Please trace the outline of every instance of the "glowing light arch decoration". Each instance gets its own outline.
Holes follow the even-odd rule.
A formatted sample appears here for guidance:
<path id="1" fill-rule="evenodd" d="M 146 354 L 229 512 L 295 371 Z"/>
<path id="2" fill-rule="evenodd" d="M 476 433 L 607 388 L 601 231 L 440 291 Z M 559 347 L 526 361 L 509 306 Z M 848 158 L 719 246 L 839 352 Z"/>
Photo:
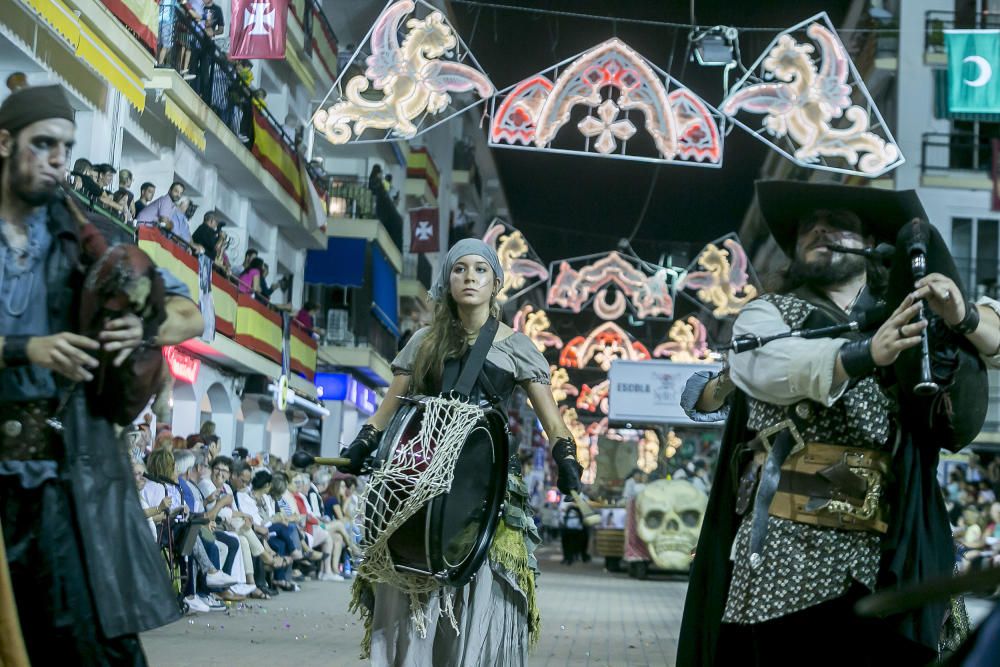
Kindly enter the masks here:
<path id="1" fill-rule="evenodd" d="M 679 363 L 712 363 L 717 360 L 707 346 L 707 331 L 704 325 L 696 317 L 690 316 L 684 320 L 676 320 L 670 328 L 667 341 L 657 346 L 653 352 L 653 357 L 666 358 Z"/>
<path id="2" fill-rule="evenodd" d="M 563 349 L 564 344 L 561 338 L 548 330 L 551 324 L 545 311 L 541 310 L 535 311 L 531 304 L 524 304 L 514 315 L 512 326 L 514 330 L 525 334 L 532 342 L 538 351 L 544 353 L 547 348 Z"/>
<path id="3" fill-rule="evenodd" d="M 483 241 L 496 250 L 505 275 L 504 284 L 496 297 L 501 304 L 524 294 L 548 279 L 550 272 L 519 230 L 496 217 L 484 235 Z"/>
<path id="4" fill-rule="evenodd" d="M 746 74 L 738 81 L 720 106 L 721 111 L 738 125 L 798 165 L 808 168 L 875 178 L 901 165 L 904 159 L 893 137 L 828 16 L 822 12 L 782 32 L 773 40 Z M 764 115 L 762 125 L 755 130 L 735 117 L 741 111 Z M 800 39 L 803 34 L 819 46 L 819 64 L 814 57 L 816 46 Z"/>
<path id="5" fill-rule="evenodd" d="M 389 0 L 372 27 L 336 80 L 312 118 L 313 126 L 333 144 L 385 142 L 413 138 L 490 98 L 496 89 L 463 41 L 442 13 L 424 0 Z M 344 82 L 356 63 L 363 73 L 355 74 Z M 322 108 L 332 96 L 336 101 L 328 109 Z"/>
<path id="6" fill-rule="evenodd" d="M 736 235 L 729 235 L 706 245 L 678 283 L 677 289 L 694 293 L 699 301 L 710 309 L 713 316 L 719 319 L 735 316 L 746 304 L 757 296 L 759 292 L 755 284 L 756 280 L 745 251 Z"/>
<path id="7" fill-rule="evenodd" d="M 562 407 L 560 412 L 564 422 L 574 437 L 577 447 L 576 454 L 583 470 L 581 481 L 585 484 L 590 484 L 594 482 L 596 475 L 596 462 L 598 454 L 598 440 L 601 434 L 607 431 L 608 421 L 607 416 L 586 426 L 581 422 L 575 408 Z"/>
<path id="8" fill-rule="evenodd" d="M 595 313 L 603 320 L 614 320 L 625 314 L 627 307 L 640 319 L 665 320 L 673 316 L 675 287 L 679 274 L 676 270 L 661 267 L 651 274 L 640 260 L 613 252 L 567 259 L 550 265 L 547 304 L 552 311 L 579 313 L 592 305 Z M 617 288 L 612 297 L 610 288 Z"/>
<path id="9" fill-rule="evenodd" d="M 612 322 L 605 322 L 597 327 L 586 337 L 578 336 L 567 342 L 560 355 L 559 365 L 568 368 L 584 368 L 592 362 L 603 370 L 608 372 L 614 359 L 620 359 L 634 361 L 652 359 L 649 351 L 642 343 L 635 341 L 620 327 Z"/>
<path id="10" fill-rule="evenodd" d="M 576 403 L 577 410 L 585 410 L 591 413 L 597 413 L 599 410 L 602 414 L 607 415 L 609 411 L 609 394 L 610 384 L 609 380 L 605 380 L 592 387 L 584 383 L 581 388 Z"/>
<path id="11" fill-rule="evenodd" d="M 553 397 L 557 404 L 562 402 L 571 397 L 577 397 L 580 392 L 574 384 L 570 383 L 568 371 L 564 368 L 553 365 L 550 366 L 551 390 Z"/>
<path id="12" fill-rule="evenodd" d="M 619 39 L 612 38 L 497 93 L 492 101 L 489 141 L 492 146 L 572 154 L 583 154 L 642 161 L 721 168 L 725 133 L 719 129 L 726 119 L 721 113 Z M 640 131 L 641 126 L 652 143 L 652 150 L 642 142 L 631 141 Z M 573 124 L 574 111 L 579 106 L 586 107 L 588 115 Z M 568 125 L 574 125 L 576 132 L 565 131 Z"/>

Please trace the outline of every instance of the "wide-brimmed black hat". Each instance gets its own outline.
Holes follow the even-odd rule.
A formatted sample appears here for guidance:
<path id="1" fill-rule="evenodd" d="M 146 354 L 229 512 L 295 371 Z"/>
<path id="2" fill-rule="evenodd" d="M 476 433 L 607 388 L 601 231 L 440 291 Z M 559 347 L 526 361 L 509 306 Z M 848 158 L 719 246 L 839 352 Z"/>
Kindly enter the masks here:
<path id="1" fill-rule="evenodd" d="M 798 233 L 798 225 L 803 218 L 818 210 L 845 210 L 853 212 L 860 218 L 867 234 L 872 236 L 876 242 L 894 243 L 899 230 L 914 218 L 928 219 L 915 190 L 897 191 L 871 187 L 781 180 L 755 182 L 760 210 L 776 242 L 789 258 L 793 257 Z"/>

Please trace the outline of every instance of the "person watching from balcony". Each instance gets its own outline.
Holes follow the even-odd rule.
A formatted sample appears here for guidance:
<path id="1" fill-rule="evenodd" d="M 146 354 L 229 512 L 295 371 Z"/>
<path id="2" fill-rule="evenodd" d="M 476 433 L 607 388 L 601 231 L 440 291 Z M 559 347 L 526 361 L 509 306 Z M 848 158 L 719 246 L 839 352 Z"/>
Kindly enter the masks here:
<path id="1" fill-rule="evenodd" d="M 6 78 L 6 85 L 10 93 L 11 92 L 15 92 L 20 89 L 28 87 L 28 82 L 26 74 L 23 72 L 18 71 L 13 73 Z"/>
<path id="2" fill-rule="evenodd" d="M 135 216 L 137 217 L 146 206 L 149 205 L 155 195 L 155 185 L 149 182 L 145 182 L 141 185 L 139 198 L 134 202 Z"/>
<path id="3" fill-rule="evenodd" d="M 220 220 L 214 211 L 208 211 L 204 215 L 202 224 L 195 231 L 192 237 L 194 243 L 204 248 L 204 254 L 210 258 L 214 264 L 223 250 L 223 245 L 226 238 L 222 228 L 226 223 Z"/>
<path id="4" fill-rule="evenodd" d="M 315 318 L 318 317 L 319 309 L 319 305 L 315 302 L 310 300 L 305 302 L 295 316 L 295 320 L 313 333 L 319 335 L 323 335 L 324 331 L 320 328 L 315 326 Z"/>
<path id="5" fill-rule="evenodd" d="M 262 88 L 257 88 L 252 92 L 253 98 L 253 103 L 255 107 L 259 110 L 263 111 L 266 107 L 266 103 L 267 91 Z"/>
<path id="6" fill-rule="evenodd" d="M 115 201 L 110 189 L 114 176 L 117 172 L 112 165 L 105 163 L 95 165 L 94 169 L 97 175 L 97 183 L 101 190 L 99 198 L 99 202 L 102 207 L 113 212 L 123 217 L 124 207 Z"/>
<path id="7" fill-rule="evenodd" d="M 97 175 L 93 165 L 87 159 L 81 158 L 74 163 L 74 167 L 71 175 L 73 178 L 73 188 L 82 195 L 92 202 L 99 199 L 102 191 L 96 179 Z"/>
<path id="8" fill-rule="evenodd" d="M 113 196 L 114 200 L 118 203 L 124 206 L 127 211 L 126 216 L 126 220 L 130 220 L 134 219 L 136 214 L 135 205 L 135 197 L 130 189 L 133 181 L 133 175 L 131 171 L 126 169 L 119 170 L 119 186 Z"/>
<path id="9" fill-rule="evenodd" d="M 171 230 L 174 235 L 188 244 L 192 246 L 196 253 L 202 252 L 203 248 L 198 244 L 193 244 L 192 241 L 189 222 L 192 203 L 189 197 L 183 196 L 176 201 L 175 210 L 172 215 L 171 220 L 173 224 Z"/>
<path id="10" fill-rule="evenodd" d="M 144 207 L 137 217 L 137 222 L 161 226 L 172 231 L 174 216 L 177 211 L 177 202 L 182 198 L 186 186 L 179 182 L 173 182 L 166 194 L 150 202 Z"/>
<path id="11" fill-rule="evenodd" d="M 222 34 L 225 26 L 223 10 L 211 0 L 203 0 L 203 6 L 201 18 L 207 34 L 211 37 L 216 37 Z"/>
<path id="12" fill-rule="evenodd" d="M 263 259 L 258 256 L 254 256 L 247 267 L 240 276 L 239 285 L 239 291 L 243 294 L 259 294 L 261 291 L 262 280 L 261 276 L 264 265 Z"/>
<path id="13" fill-rule="evenodd" d="M 246 251 L 242 265 L 235 267 L 232 272 L 234 276 L 240 277 L 248 270 L 253 259 L 258 256 L 258 251 L 251 248 Z"/>

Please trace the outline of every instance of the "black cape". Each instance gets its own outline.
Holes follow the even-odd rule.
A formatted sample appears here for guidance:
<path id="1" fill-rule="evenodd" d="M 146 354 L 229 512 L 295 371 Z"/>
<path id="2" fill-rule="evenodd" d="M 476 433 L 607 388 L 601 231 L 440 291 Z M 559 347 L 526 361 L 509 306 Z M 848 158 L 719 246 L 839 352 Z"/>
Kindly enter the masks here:
<path id="1" fill-rule="evenodd" d="M 69 479 L 84 562 L 102 633 L 109 638 L 138 633 L 164 625 L 180 617 L 179 607 L 168 577 L 166 565 L 152 536 L 142 511 L 126 449 L 115 436 L 114 427 L 108 420 L 94 417 L 82 390 L 72 392 L 60 417 L 64 427 L 65 458 L 60 467 L 60 474 Z M 46 279 L 51 331 L 74 330 L 75 302 L 82 283 L 80 242 L 76 224 L 62 203 L 50 205 L 48 226 L 53 238 L 53 247 L 46 261 Z"/>

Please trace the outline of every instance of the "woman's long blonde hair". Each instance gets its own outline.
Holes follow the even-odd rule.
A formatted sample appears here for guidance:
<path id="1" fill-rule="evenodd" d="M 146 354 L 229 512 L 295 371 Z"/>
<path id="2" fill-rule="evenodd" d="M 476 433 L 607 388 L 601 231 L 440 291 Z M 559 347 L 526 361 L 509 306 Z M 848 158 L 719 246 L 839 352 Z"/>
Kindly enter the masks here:
<path id="1" fill-rule="evenodd" d="M 416 353 L 413 370 L 413 391 L 418 394 L 431 395 L 440 393 L 445 361 L 451 358 L 460 358 L 467 350 L 469 345 L 465 329 L 459 316 L 457 304 L 448 288 L 440 300 L 436 302 L 429 330 Z M 499 320 L 500 308 L 494 292 L 490 302 L 490 316 Z"/>

